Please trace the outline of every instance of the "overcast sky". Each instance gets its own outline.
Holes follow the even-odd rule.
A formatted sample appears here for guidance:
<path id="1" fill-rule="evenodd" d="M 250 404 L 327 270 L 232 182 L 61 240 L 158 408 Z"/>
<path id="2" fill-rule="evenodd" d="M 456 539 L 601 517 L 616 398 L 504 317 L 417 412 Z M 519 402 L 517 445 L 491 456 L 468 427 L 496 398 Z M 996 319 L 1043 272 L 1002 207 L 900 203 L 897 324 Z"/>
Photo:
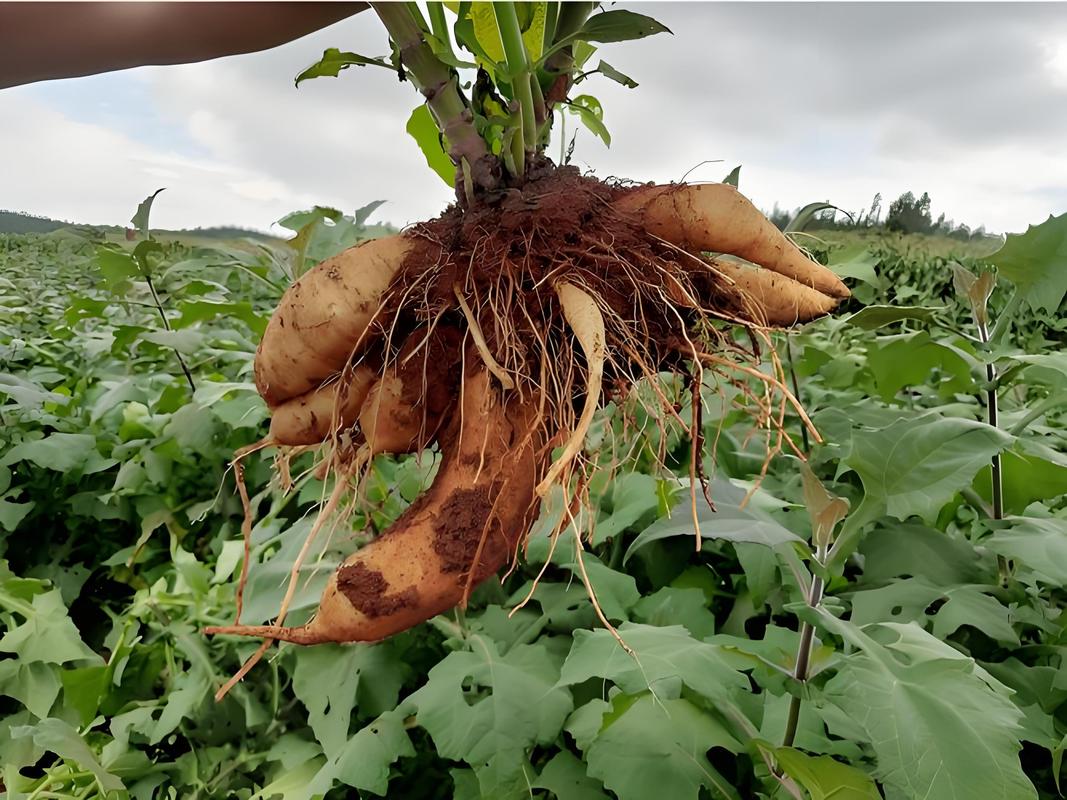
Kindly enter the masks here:
<path id="1" fill-rule="evenodd" d="M 597 76 L 584 87 L 602 99 L 613 142 L 610 150 L 583 130 L 575 148 L 576 162 L 600 175 L 659 181 L 677 180 L 701 161 L 718 160 L 692 170 L 691 180 L 720 180 L 733 166 L 742 165 L 740 188 L 763 208 L 826 200 L 849 210 L 867 206 L 876 191 L 888 202 L 906 190 L 931 193 L 934 213 L 999 232 L 1017 231 L 1067 209 L 1067 4 L 659 3 L 624 6 L 655 16 L 675 32 L 641 42 L 604 45 L 599 55 L 641 83 L 630 91 Z M 375 199 L 387 200 L 375 219 L 402 224 L 436 215 L 450 199 L 450 190 L 425 165 L 403 127 L 419 97 L 384 69 L 368 68 L 293 86 L 293 77 L 331 46 L 377 56 L 385 51 L 383 28 L 370 11 L 271 51 L 192 65 L 142 68 L 92 77 L 46 82 L 0 91 L 0 207 L 82 222 L 124 225 L 142 197 L 165 185 L 153 211 L 153 226 L 172 228 L 233 224 L 266 230 L 286 212 L 317 203 L 351 210 Z"/>

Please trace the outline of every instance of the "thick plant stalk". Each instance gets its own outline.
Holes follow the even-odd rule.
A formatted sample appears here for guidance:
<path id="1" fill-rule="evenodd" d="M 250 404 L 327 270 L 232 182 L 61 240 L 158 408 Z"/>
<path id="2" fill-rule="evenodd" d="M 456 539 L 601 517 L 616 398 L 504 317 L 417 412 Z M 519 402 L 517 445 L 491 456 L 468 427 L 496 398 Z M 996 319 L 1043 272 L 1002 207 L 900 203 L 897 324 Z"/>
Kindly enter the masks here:
<path id="1" fill-rule="evenodd" d="M 462 185 L 462 163 L 466 161 L 473 184 L 480 189 L 493 189 L 499 184 L 498 162 L 491 155 L 473 123 L 473 115 L 460 93 L 455 74 L 435 56 L 424 38 L 421 30 L 404 3 L 377 2 L 370 4 L 381 19 L 399 50 L 408 76 L 423 95 L 450 147 L 449 156 L 457 167 L 457 185 Z"/>
<path id="2" fill-rule="evenodd" d="M 547 99 L 549 103 L 557 102 L 565 98 L 569 93 L 573 79 L 572 74 L 574 63 L 572 46 L 568 45 L 549 55 L 545 62 L 545 71 L 558 76 Z M 594 9 L 594 2 L 566 2 L 561 4 L 555 29 L 551 38 L 553 42 L 557 42 L 580 29 Z"/>
<path id="3" fill-rule="evenodd" d="M 525 164 L 529 162 L 537 144 L 537 134 L 531 78 L 525 45 L 523 41 L 516 12 L 513 2 L 495 2 L 493 8 L 511 77 L 513 93 L 520 105 L 521 133 Z M 517 163 L 516 167 L 520 174 L 515 177 L 521 178 L 524 172 L 524 164 Z"/>

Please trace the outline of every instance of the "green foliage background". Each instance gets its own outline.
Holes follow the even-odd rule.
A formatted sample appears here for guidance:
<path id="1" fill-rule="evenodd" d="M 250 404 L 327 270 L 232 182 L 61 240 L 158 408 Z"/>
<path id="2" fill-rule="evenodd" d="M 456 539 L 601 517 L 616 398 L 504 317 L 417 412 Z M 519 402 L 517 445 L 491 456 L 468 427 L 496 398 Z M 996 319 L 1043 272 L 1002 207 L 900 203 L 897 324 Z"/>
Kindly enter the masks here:
<path id="1" fill-rule="evenodd" d="M 700 504 L 702 547 L 696 552 L 688 515 L 688 442 L 601 418 L 597 436 L 614 436 L 639 455 L 635 464 L 594 486 L 596 531 L 586 563 L 604 611 L 637 655 L 632 659 L 599 624 L 574 566 L 573 540 L 562 541 L 529 603 L 519 608 L 549 550 L 536 530 L 523 568 L 478 590 L 465 614 L 446 614 L 379 645 L 280 647 L 220 704 L 211 697 L 257 642 L 201 636 L 202 626 L 231 622 L 241 555 L 240 510 L 227 460 L 265 432 L 266 411 L 250 379 L 255 344 L 284 286 L 309 265 L 365 235 L 366 208 L 352 217 L 318 209 L 287 218 L 298 248 L 248 240 L 220 246 L 115 244 L 87 231 L 0 237 L 0 773 L 9 798 L 313 798 L 382 795 L 407 798 L 848 798 L 1056 798 L 1067 725 L 1063 600 L 1067 573 L 1067 443 L 1062 425 L 1067 368 L 1061 316 L 1067 216 L 1010 240 L 998 260 L 1002 278 L 989 307 L 1012 320 L 998 344 L 977 343 L 969 308 L 953 291 L 952 261 L 979 271 L 985 262 L 941 241 L 897 235 L 802 241 L 853 283 L 856 296 L 844 313 L 777 340 L 824 441 L 811 447 L 811 468 L 829 491 L 851 501 L 827 570 L 814 564 L 799 461 L 780 456 L 744 507 L 763 465 L 763 445 L 730 387 L 707 387 L 705 416 L 716 513 Z M 269 453 L 246 462 L 257 520 L 244 623 L 269 620 L 324 486 L 295 465 L 293 492 L 272 483 Z M 370 504 L 309 560 L 293 609 L 306 617 L 337 560 L 397 516 L 432 476 L 433 457 L 378 460 L 368 490 Z M 1003 457 L 1006 519 L 990 520 L 990 457 Z M 817 631 L 809 680 L 794 679 L 801 619 Z M 986 360 L 999 366 L 1000 428 L 986 424 Z M 826 578 L 826 600 L 810 608 L 798 582 L 809 567 Z M 793 696 L 802 699 L 794 746 L 781 746 Z M 673 473 L 652 473 L 650 453 L 663 446 Z"/>

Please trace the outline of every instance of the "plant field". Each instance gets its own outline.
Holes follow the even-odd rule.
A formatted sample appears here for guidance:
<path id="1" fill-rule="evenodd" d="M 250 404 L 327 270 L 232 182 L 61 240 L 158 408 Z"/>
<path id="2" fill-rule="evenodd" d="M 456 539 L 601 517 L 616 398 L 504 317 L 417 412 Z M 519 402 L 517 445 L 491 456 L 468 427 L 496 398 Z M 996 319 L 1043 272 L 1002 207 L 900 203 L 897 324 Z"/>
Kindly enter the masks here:
<path id="1" fill-rule="evenodd" d="M 740 387 L 707 383 L 702 394 L 712 509 L 689 489 L 691 444 L 601 411 L 591 436 L 638 458 L 591 487 L 597 521 L 583 561 L 601 608 L 634 653 L 629 656 L 599 621 L 577 570 L 573 534 L 563 535 L 547 567 L 548 540 L 535 531 L 522 567 L 477 589 L 466 610 L 441 616 L 377 645 L 279 646 L 219 704 L 212 696 L 258 642 L 201 635 L 203 626 L 232 623 L 242 555 L 242 507 L 228 463 L 235 450 L 262 437 L 268 413 L 251 380 L 253 353 L 271 311 L 294 274 L 365 235 L 363 215 L 323 227 L 312 214 L 290 218 L 302 250 L 245 241 L 204 248 L 176 242 L 111 243 L 68 232 L 0 237 L 0 761 L 8 798 L 299 798 L 385 795 L 400 798 L 879 798 L 1056 798 L 1067 727 L 1064 596 L 1067 579 L 1067 438 L 1065 432 L 1064 216 L 1012 238 L 994 257 L 1000 279 L 977 278 L 990 263 L 921 238 L 801 241 L 849 281 L 855 296 L 842 313 L 775 340 L 823 442 L 809 436 L 810 470 L 788 453 L 765 463 L 768 431 L 753 430 Z M 278 610 L 287 575 L 327 486 L 306 471 L 311 455 L 293 462 L 289 486 L 271 480 L 270 451 L 249 457 L 245 472 L 256 520 L 242 622 L 265 623 Z M 368 508 L 336 526 L 304 566 L 292 614 L 308 616 L 338 560 L 395 518 L 430 480 L 436 457 L 378 458 L 365 487 Z M 685 417 L 688 394 L 668 380 L 662 389 Z M 785 426 L 802 443 L 800 419 L 789 411 Z M 991 460 L 999 454 L 1001 479 L 991 478 Z"/>

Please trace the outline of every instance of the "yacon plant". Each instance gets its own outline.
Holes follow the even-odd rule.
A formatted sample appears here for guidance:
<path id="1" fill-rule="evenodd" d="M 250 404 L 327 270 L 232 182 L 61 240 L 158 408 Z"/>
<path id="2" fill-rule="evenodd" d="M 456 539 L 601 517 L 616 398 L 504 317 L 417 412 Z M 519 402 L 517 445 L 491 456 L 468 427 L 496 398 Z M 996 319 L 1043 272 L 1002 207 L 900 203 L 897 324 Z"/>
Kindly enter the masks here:
<path id="1" fill-rule="evenodd" d="M 642 401 L 660 425 L 677 425 L 691 439 L 694 455 L 702 452 L 700 391 L 712 377 L 735 385 L 775 452 L 789 441 L 782 424 L 789 402 L 804 415 L 787 388 L 766 331 L 807 321 L 830 312 L 850 292 L 833 273 L 809 259 L 730 184 L 624 185 L 606 183 L 550 161 L 545 152 L 553 125 L 569 110 L 596 132 L 605 134 L 597 100 L 571 92 L 594 71 L 635 86 L 607 63 L 585 72 L 594 44 L 637 39 L 667 30 L 651 18 L 618 9 L 592 15 L 592 3 L 500 3 L 428 4 L 429 22 L 411 4 L 371 3 L 390 36 L 391 56 L 373 59 L 332 49 L 300 78 L 335 74 L 348 65 L 385 65 L 413 84 L 425 99 L 408 128 L 417 134 L 428 116 L 434 135 L 420 139 L 431 163 L 448 162 L 458 202 L 438 217 L 397 235 L 360 244 L 318 265 L 289 287 L 256 353 L 256 387 L 272 410 L 271 434 L 257 447 L 279 447 L 282 465 L 292 453 L 319 447 L 321 474 L 333 474 L 333 488 L 292 570 L 290 585 L 274 625 L 213 627 L 208 632 L 263 637 L 264 643 L 234 681 L 277 639 L 304 644 L 380 640 L 464 602 L 473 587 L 517 559 L 546 493 L 558 486 L 564 502 L 556 534 L 577 519 L 592 473 L 611 461 L 585 451 L 585 439 L 598 408 L 610 401 L 623 413 Z M 436 445 L 442 456 L 433 485 L 384 533 L 343 562 L 327 584 L 316 616 L 303 627 L 284 627 L 301 562 L 316 537 L 358 484 L 375 454 L 416 452 Z M 659 387 L 663 372 L 677 375 L 694 394 L 691 418 L 684 419 Z M 704 478 L 693 458 L 693 502 Z M 644 380 L 652 393 L 633 391 Z"/>

